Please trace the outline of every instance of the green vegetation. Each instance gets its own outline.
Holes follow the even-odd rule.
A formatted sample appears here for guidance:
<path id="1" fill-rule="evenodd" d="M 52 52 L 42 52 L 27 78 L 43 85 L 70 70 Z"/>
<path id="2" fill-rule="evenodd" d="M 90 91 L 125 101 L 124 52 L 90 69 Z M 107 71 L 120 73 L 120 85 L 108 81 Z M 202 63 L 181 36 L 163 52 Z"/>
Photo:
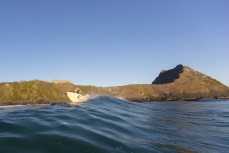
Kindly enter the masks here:
<path id="1" fill-rule="evenodd" d="M 79 87 L 82 92 L 83 95 L 89 94 L 92 95 L 108 95 L 106 96 L 110 95 L 111 97 L 111 93 L 110 92 L 106 90 L 106 88 L 101 87 L 89 86 L 85 86 L 77 85 L 77 87 Z"/>
<path id="2" fill-rule="evenodd" d="M 82 92 L 80 93 L 84 95 L 88 94 L 93 95 L 107 96 L 120 97 L 132 101 L 137 101 L 142 102 L 142 101 L 181 100 L 189 100 L 205 98 L 229 98 L 229 88 L 218 81 L 199 72 L 195 71 L 188 67 L 184 67 L 180 65 L 178 68 L 178 65 L 175 69 L 169 70 L 169 73 L 165 71 L 166 76 L 161 76 L 165 79 L 173 80 L 171 81 L 163 80 L 169 83 L 145 84 L 135 84 L 123 86 L 111 87 L 104 87 L 86 86 L 76 85 Z M 0 105 L 9 104 L 13 101 L 22 101 L 22 103 L 22 105 L 24 101 L 30 101 L 26 103 L 42 103 L 47 101 L 64 100 L 68 100 L 68 97 L 64 94 L 68 91 L 73 91 L 76 87 L 75 85 L 68 82 L 59 83 L 52 83 L 43 81 L 35 80 L 32 81 L 26 81 L 7 83 L 0 83 Z M 174 78 L 170 76 L 177 76 Z M 16 104 L 21 104 L 21 103 L 17 102 Z M 157 79 L 161 80 L 163 79 L 159 78 Z"/>
<path id="3" fill-rule="evenodd" d="M 19 101 L 28 100 L 26 101 L 35 100 L 64 100 L 68 98 L 64 96 L 65 92 L 71 90 L 75 88 L 75 85 L 68 83 L 62 83 L 58 84 L 41 81 L 37 80 L 32 80 L 34 81 L 26 81 L 7 83 L 0 83 L 0 101 Z"/>

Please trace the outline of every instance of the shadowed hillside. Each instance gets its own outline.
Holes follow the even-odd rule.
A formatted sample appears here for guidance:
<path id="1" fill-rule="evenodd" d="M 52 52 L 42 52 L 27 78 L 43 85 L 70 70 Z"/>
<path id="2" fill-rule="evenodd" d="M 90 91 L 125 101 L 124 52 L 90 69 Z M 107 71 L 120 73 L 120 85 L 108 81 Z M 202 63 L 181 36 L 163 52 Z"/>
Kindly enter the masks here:
<path id="1" fill-rule="evenodd" d="M 154 80 L 152 84 L 162 84 L 171 83 L 175 81 L 177 79 L 179 79 L 181 73 L 183 73 L 183 69 L 184 69 L 183 65 L 177 65 L 175 68 L 167 71 L 163 70 L 163 72 L 162 70 L 158 77 Z"/>

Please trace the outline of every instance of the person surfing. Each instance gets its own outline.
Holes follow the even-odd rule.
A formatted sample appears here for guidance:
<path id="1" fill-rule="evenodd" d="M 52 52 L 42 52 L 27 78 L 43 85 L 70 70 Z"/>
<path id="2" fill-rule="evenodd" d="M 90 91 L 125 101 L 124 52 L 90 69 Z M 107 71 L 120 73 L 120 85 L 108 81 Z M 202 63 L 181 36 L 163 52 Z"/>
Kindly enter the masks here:
<path id="1" fill-rule="evenodd" d="M 82 91 L 78 88 L 75 88 L 74 91 L 75 93 L 80 94 L 81 92 Z"/>

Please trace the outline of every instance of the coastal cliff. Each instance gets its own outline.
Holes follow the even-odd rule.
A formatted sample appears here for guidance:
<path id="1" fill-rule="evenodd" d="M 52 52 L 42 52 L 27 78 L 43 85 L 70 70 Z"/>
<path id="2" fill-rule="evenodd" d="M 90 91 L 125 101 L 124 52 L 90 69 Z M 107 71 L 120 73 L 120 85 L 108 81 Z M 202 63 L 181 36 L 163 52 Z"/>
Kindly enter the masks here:
<path id="1" fill-rule="evenodd" d="M 110 87 L 103 87 L 87 86 L 75 85 L 69 82 L 49 82 L 37 80 L 29 81 L 14 82 L 0 83 L 0 105 L 17 104 L 28 104 L 47 103 L 51 103 L 55 102 L 62 103 L 69 101 L 67 96 L 65 95 L 66 91 L 70 91 L 77 87 L 81 89 L 83 95 L 88 94 L 96 96 L 111 96 L 126 99 L 132 101 L 142 102 L 147 101 L 167 101 L 190 100 L 195 100 L 207 98 L 211 99 L 222 98 L 229 98 L 229 87 L 225 86 L 220 82 L 206 75 L 194 70 L 189 67 L 181 65 L 177 65 L 176 67 L 170 70 L 164 71 L 166 70 L 161 71 L 158 77 L 150 84 L 135 84 L 122 86 Z"/>
<path id="2" fill-rule="evenodd" d="M 166 100 L 166 101 L 189 100 L 195 100 L 207 98 L 211 99 L 220 98 L 229 98 L 229 88 L 218 81 L 206 75 L 194 70 L 189 67 L 181 65 L 177 65 L 176 67 L 170 70 L 165 71 L 165 70 L 161 71 L 158 77 L 153 81 L 151 85 L 131 85 L 120 87 L 119 90 L 113 89 L 116 93 L 118 95 L 132 101 L 162 101 Z"/>

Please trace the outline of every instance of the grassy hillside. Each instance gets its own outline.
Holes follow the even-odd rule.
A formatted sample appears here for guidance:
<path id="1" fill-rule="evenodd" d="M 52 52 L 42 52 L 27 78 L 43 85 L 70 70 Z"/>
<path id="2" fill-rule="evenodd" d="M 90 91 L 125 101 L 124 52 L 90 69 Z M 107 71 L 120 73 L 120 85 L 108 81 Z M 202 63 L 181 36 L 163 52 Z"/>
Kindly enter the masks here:
<path id="1" fill-rule="evenodd" d="M 76 85 L 69 83 L 52 83 L 38 80 L 34 80 L 32 81 L 10 82 L 8 82 L 0 83 L 0 105 L 15 104 L 25 104 L 46 103 L 50 103 L 54 101 L 69 101 L 68 97 L 64 94 L 68 91 L 72 91 L 76 88 Z M 92 86 L 77 86 L 77 87 L 81 89 L 83 95 L 87 94 L 94 95 L 101 95 L 112 96 L 112 94 L 111 94 L 103 88 Z"/>
<path id="2" fill-rule="evenodd" d="M 63 100 L 68 98 L 65 96 L 64 95 L 66 91 L 74 89 L 75 85 L 68 83 L 61 83 L 59 84 L 46 82 L 44 81 L 35 80 L 33 81 L 26 81 L 7 83 L 0 83 L 0 101 L 16 101 L 29 100 L 27 101 L 34 100 Z"/>
<path id="3" fill-rule="evenodd" d="M 135 84 L 123 86 L 111 87 L 80 86 L 78 84 L 77 87 L 81 89 L 83 95 L 89 94 L 93 96 L 94 95 L 107 96 L 120 97 L 132 101 L 140 101 L 138 102 L 147 101 L 176 100 L 189 100 L 205 98 L 223 98 L 221 97 L 229 98 L 229 88 L 218 81 L 199 72 L 195 71 L 188 67 L 179 65 L 173 69 L 166 71 L 162 71 L 159 75 L 153 82 L 153 84 Z M 64 94 L 68 91 L 73 91 L 76 87 L 75 85 L 67 82 L 65 83 L 53 83 L 42 81 L 36 80 L 31 81 L 26 81 L 7 83 L 0 83 L 0 104 L 12 104 L 6 101 L 29 101 L 32 103 L 41 103 L 46 101 L 63 100 L 68 100 L 68 97 Z M 12 103 L 15 104 L 21 104 L 19 103 Z"/>

